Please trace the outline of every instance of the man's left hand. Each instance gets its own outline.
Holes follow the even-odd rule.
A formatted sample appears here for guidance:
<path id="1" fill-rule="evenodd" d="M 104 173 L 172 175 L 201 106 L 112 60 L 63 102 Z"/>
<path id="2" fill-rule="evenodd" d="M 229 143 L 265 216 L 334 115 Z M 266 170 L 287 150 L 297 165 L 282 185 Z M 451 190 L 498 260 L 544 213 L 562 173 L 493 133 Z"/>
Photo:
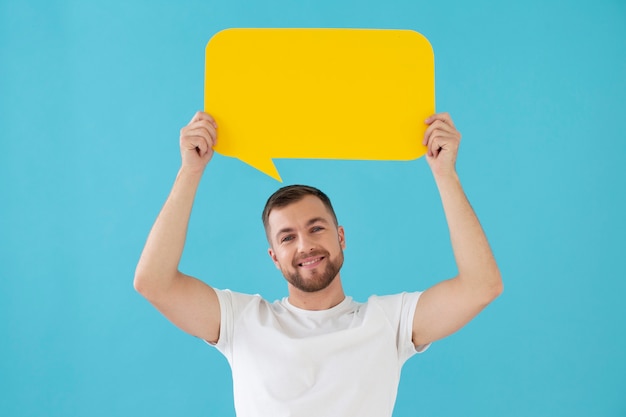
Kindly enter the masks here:
<path id="1" fill-rule="evenodd" d="M 437 177 L 443 175 L 456 174 L 455 167 L 456 159 L 461 138 L 461 135 L 457 129 L 448 113 L 439 113 L 429 117 L 424 122 L 429 125 L 424 135 L 423 144 L 428 147 L 426 157 L 427 161 L 433 173 Z"/>

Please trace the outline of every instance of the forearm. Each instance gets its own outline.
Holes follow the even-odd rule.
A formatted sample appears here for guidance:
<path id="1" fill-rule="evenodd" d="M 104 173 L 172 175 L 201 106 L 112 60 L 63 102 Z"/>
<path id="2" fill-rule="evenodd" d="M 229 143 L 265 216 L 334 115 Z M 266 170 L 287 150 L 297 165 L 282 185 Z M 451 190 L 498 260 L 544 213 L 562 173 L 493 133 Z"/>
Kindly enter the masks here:
<path id="1" fill-rule="evenodd" d="M 502 283 L 498 267 L 484 232 L 475 213 L 466 197 L 456 172 L 434 177 L 440 194 L 449 229 L 451 242 L 458 270 L 458 279 L 470 288 L 479 292 L 489 298 L 497 296 L 502 291 Z"/>
<path id="2" fill-rule="evenodd" d="M 203 172 L 194 172 L 181 168 L 177 176 L 169 196 L 152 228 L 146 243 L 135 273 L 135 286 L 139 292 L 143 293 L 167 288 L 176 277 L 186 238 L 189 220 L 196 192 Z"/>

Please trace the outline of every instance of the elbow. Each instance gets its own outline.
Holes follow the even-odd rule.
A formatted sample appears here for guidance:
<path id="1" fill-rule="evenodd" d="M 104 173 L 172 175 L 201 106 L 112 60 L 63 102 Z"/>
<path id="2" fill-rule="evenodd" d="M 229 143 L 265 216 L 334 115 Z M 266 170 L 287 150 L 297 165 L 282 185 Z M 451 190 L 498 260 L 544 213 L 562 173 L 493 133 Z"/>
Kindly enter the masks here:
<path id="1" fill-rule="evenodd" d="M 503 283 L 499 272 L 497 270 L 491 273 L 482 275 L 480 280 L 476 279 L 471 291 L 474 295 L 476 301 L 483 309 L 501 295 L 503 291 Z"/>
<path id="2" fill-rule="evenodd" d="M 498 283 L 497 287 L 498 291 L 497 295 L 499 296 L 504 291 L 504 287 L 502 279 L 499 273 L 498 276 Z"/>
<path id="3" fill-rule="evenodd" d="M 136 271 L 134 276 L 133 285 L 134 289 L 139 293 L 143 295 L 145 294 L 147 285 L 146 284 L 147 278 L 146 280 L 145 276 L 138 271 Z"/>
<path id="4" fill-rule="evenodd" d="M 162 294 L 167 294 L 171 284 L 176 278 L 175 274 L 168 274 L 158 273 L 153 270 L 138 267 L 135 272 L 133 283 L 134 289 L 145 298 L 149 300 L 154 300 L 164 295 Z"/>
<path id="5" fill-rule="evenodd" d="M 156 284 L 159 282 L 154 275 L 141 268 L 137 268 L 134 275 L 133 286 L 136 291 L 140 294 L 146 298 L 150 298 L 150 294 L 154 293 Z"/>
<path id="6" fill-rule="evenodd" d="M 502 282 L 499 282 L 492 290 L 492 300 L 494 300 L 501 295 L 504 289 Z"/>
<path id="7" fill-rule="evenodd" d="M 159 289 L 155 285 L 153 281 L 150 276 L 136 274 L 133 281 L 133 286 L 136 292 L 140 294 L 144 298 L 149 301 L 152 302 L 157 299 L 159 293 Z"/>
<path id="8" fill-rule="evenodd" d="M 490 281 L 490 284 L 487 293 L 489 298 L 489 302 L 494 300 L 502 294 L 504 288 L 500 272 L 496 271 Z"/>

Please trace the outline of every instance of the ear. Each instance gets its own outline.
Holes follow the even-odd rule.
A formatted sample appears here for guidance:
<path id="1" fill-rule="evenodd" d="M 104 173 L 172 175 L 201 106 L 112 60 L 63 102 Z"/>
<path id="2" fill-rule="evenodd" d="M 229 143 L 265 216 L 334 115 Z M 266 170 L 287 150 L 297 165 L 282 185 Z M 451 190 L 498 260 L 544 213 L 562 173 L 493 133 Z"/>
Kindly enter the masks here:
<path id="1" fill-rule="evenodd" d="M 274 263 L 277 269 L 280 269 L 280 267 L 276 256 L 272 248 L 269 248 L 268 251 L 268 253 L 270 257 Z"/>
<path id="2" fill-rule="evenodd" d="M 345 235 L 345 232 L 343 226 L 338 226 L 338 230 L 339 242 L 343 251 L 344 250 L 346 249 Z"/>

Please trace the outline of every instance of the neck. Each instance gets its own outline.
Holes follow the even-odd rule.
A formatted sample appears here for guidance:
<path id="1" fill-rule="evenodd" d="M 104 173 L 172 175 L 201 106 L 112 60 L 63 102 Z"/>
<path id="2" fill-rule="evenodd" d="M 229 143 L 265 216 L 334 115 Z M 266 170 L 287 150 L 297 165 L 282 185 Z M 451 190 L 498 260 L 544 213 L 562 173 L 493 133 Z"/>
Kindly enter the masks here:
<path id="1" fill-rule="evenodd" d="M 307 292 L 297 289 L 290 284 L 288 285 L 289 293 L 289 303 L 294 306 L 306 310 L 311 310 L 313 311 L 329 309 L 341 303 L 345 298 L 345 294 L 343 290 L 339 274 L 331 283 L 329 286 L 322 290 L 314 292 Z"/>

